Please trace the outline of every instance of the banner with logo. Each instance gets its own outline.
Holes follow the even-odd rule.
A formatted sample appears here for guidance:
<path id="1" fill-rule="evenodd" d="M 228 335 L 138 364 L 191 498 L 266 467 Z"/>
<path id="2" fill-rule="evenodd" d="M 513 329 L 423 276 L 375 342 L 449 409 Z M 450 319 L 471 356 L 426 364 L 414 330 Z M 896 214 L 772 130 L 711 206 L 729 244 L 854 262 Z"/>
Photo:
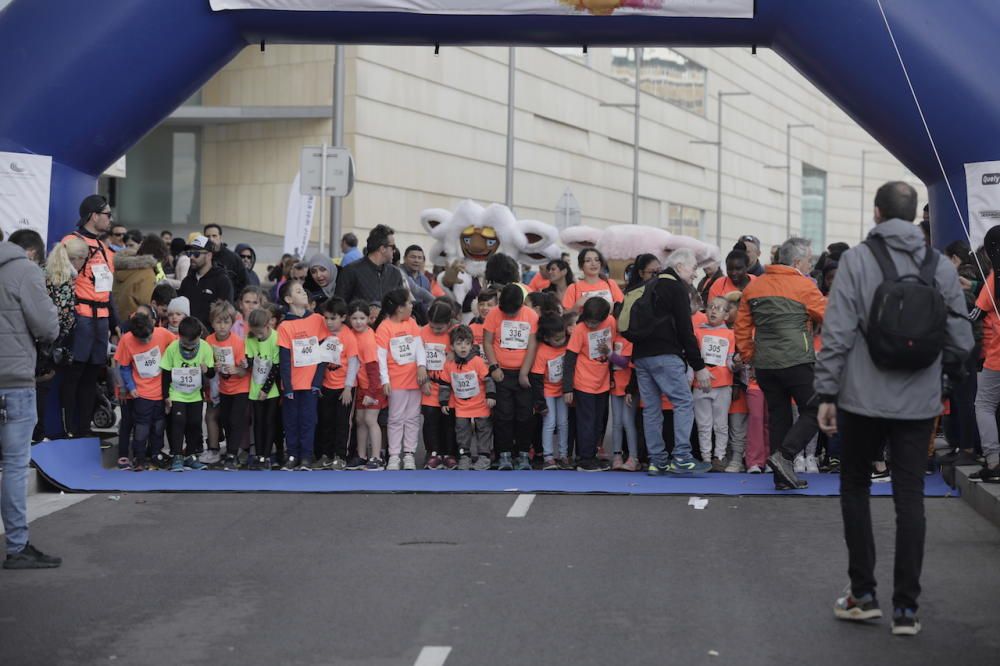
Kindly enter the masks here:
<path id="1" fill-rule="evenodd" d="M 17 229 L 32 229 L 38 232 L 47 243 L 52 161 L 51 156 L 6 152 L 0 152 L 0 225 L 5 239 Z"/>
<path id="2" fill-rule="evenodd" d="M 264 10 L 319 11 L 372 12 L 409 12 L 431 14 L 507 15 L 512 14 L 523 14 L 615 16 L 642 15 L 688 17 L 731 18 L 753 18 L 754 0 L 209 0 L 214 11 L 255 9 Z"/>
<path id="3" fill-rule="evenodd" d="M 316 197 L 300 194 L 300 173 L 297 173 L 290 190 L 286 215 L 286 224 L 283 249 L 284 253 L 293 255 L 301 259 L 305 258 L 308 249 L 312 226 L 315 213 Z"/>
<path id="4" fill-rule="evenodd" d="M 967 182 L 967 197 L 970 235 L 972 239 L 972 248 L 977 247 L 982 244 L 986 233 L 992 226 L 1000 225 L 1000 161 L 965 163 Z"/>

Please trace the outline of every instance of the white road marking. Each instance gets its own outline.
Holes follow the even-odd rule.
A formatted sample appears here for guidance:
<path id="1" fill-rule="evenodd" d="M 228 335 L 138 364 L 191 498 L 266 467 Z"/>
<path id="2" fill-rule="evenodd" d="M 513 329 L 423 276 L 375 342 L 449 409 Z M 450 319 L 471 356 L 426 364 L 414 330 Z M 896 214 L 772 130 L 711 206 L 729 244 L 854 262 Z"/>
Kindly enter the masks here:
<path id="1" fill-rule="evenodd" d="M 443 666 L 452 649 L 450 646 L 424 646 L 421 650 L 413 666 Z"/>
<path id="2" fill-rule="evenodd" d="M 535 494 L 520 494 L 516 499 L 507 514 L 507 518 L 521 518 L 525 517 L 532 503 L 535 498 Z"/>

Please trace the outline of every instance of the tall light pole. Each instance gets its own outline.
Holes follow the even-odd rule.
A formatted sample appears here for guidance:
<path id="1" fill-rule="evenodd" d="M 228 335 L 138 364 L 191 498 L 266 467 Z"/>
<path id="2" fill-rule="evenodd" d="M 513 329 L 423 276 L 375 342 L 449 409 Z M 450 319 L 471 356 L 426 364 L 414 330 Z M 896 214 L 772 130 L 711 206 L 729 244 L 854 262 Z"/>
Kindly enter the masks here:
<path id="1" fill-rule="evenodd" d="M 345 56 L 345 47 L 338 44 L 335 48 L 335 56 L 333 86 L 333 146 L 338 147 L 344 147 L 344 96 L 346 71 Z M 329 257 L 334 258 L 339 252 L 339 243 L 342 227 L 342 197 L 333 197 L 331 207 Z M 320 252 L 323 249 L 321 242 Z M 322 218 L 319 224 L 323 224 Z"/>
<path id="2" fill-rule="evenodd" d="M 808 123 L 788 123 L 786 127 L 786 230 L 786 239 L 791 237 L 791 133 L 793 129 L 814 127 Z"/>
<path id="3" fill-rule="evenodd" d="M 639 163 L 640 109 L 640 87 L 641 65 L 643 54 L 643 48 L 635 48 L 634 103 L 600 103 L 600 107 L 632 108 L 634 112 L 633 174 L 632 205 L 632 224 L 638 224 Z"/>
<path id="4" fill-rule="evenodd" d="M 860 197 L 859 238 L 863 243 L 865 236 L 865 196 L 866 192 L 865 188 L 866 182 L 866 158 L 867 154 L 874 154 L 880 151 L 872 150 L 862 150 L 861 157 L 861 174 Z"/>
<path id="5" fill-rule="evenodd" d="M 508 54 L 508 94 L 507 123 L 505 181 L 505 203 L 508 208 L 513 209 L 514 152 L 514 105 L 516 65 L 515 56 L 515 47 L 509 47 Z"/>
<path id="6" fill-rule="evenodd" d="M 721 249 L 722 222 L 722 119 L 725 96 L 742 96 L 749 95 L 749 92 L 739 91 L 720 91 L 718 94 L 717 141 L 703 141 L 697 140 L 690 143 L 713 145 L 717 147 L 717 176 L 716 199 L 716 243 Z"/>

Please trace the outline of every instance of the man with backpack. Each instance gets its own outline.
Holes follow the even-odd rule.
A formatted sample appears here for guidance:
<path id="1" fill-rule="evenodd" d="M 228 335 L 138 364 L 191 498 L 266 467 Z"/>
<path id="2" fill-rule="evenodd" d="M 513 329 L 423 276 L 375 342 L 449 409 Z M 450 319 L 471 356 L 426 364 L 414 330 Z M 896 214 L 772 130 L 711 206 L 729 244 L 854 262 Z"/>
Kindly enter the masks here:
<path id="1" fill-rule="evenodd" d="M 918 194 L 907 183 L 891 182 L 879 188 L 874 201 L 874 227 L 865 243 L 843 253 L 829 298 L 823 332 L 823 346 L 816 365 L 815 389 L 819 397 L 819 425 L 826 434 L 841 433 L 843 444 L 841 467 L 841 504 L 849 561 L 850 587 L 834 606 L 835 617 L 847 620 L 867 620 L 883 617 L 875 595 L 875 549 L 869 502 L 871 460 L 887 443 L 897 524 L 895 551 L 892 634 L 913 636 L 920 631 L 917 610 L 925 535 L 923 496 L 927 453 L 936 418 L 942 411 L 942 375 L 958 379 L 974 341 L 957 272 L 951 262 L 926 245 L 920 227 L 914 224 Z"/>
<path id="2" fill-rule="evenodd" d="M 711 390 L 711 374 L 705 366 L 691 320 L 691 285 L 697 266 L 696 256 L 689 249 L 677 249 L 666 259 L 666 268 L 643 288 L 632 290 L 623 307 L 623 315 L 620 319 L 622 335 L 634 343 L 632 358 L 643 404 L 644 429 L 650 460 L 649 474 L 655 476 L 669 472 L 678 474 L 706 472 L 711 466 L 710 462 L 696 461 L 691 454 L 691 435 L 694 418 L 693 398 L 687 372 L 688 365 L 695 371 L 696 390 Z M 664 394 L 670 399 L 674 412 L 674 447 L 672 459 L 668 457 L 662 434 L 663 420 L 661 398 Z"/>

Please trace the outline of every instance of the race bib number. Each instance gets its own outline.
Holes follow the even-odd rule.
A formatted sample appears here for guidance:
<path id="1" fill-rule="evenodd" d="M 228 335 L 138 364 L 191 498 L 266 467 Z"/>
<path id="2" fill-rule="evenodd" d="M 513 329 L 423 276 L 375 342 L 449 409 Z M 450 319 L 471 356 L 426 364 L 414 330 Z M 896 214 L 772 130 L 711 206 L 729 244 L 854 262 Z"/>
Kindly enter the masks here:
<path id="1" fill-rule="evenodd" d="M 305 367 L 318 365 L 321 361 L 321 355 L 319 346 L 319 342 L 316 336 L 293 340 L 293 367 Z"/>
<path id="2" fill-rule="evenodd" d="M 415 363 L 416 359 L 414 337 L 409 335 L 397 337 L 390 339 L 390 352 L 396 364 L 401 366 Z"/>
<path id="3" fill-rule="evenodd" d="M 599 360 L 604 358 L 607 354 L 601 352 L 601 347 L 610 348 L 611 344 L 611 328 L 607 328 L 594 331 L 588 332 L 588 355 L 591 360 Z"/>
<path id="4" fill-rule="evenodd" d="M 613 297 L 611 291 L 607 289 L 603 289 L 599 290 L 596 290 L 585 292 L 586 296 L 589 298 L 599 297 L 605 299 L 609 304 L 613 305 Z"/>
<path id="5" fill-rule="evenodd" d="M 614 343 L 613 350 L 614 354 L 618 355 L 622 355 L 624 348 L 624 343 L 619 341 Z"/>
<path id="6" fill-rule="evenodd" d="M 171 370 L 172 387 L 179 392 L 185 394 L 191 394 L 201 389 L 201 369 L 198 367 L 185 367 L 181 368 L 175 368 Z"/>
<path id="7" fill-rule="evenodd" d="M 258 386 L 263 386 L 266 382 L 274 365 L 270 360 L 260 357 L 254 358 L 252 374 L 252 382 Z"/>
<path id="8" fill-rule="evenodd" d="M 147 379 L 158 377 L 161 373 L 160 365 L 161 353 L 159 347 L 155 347 L 145 352 L 135 354 L 133 358 L 136 371 L 140 378 Z"/>
<path id="9" fill-rule="evenodd" d="M 564 356 L 559 356 L 559 357 L 551 359 L 547 362 L 547 369 L 548 381 L 551 383 L 558 383 L 562 382 L 563 376 L 563 366 Z"/>
<path id="10" fill-rule="evenodd" d="M 427 371 L 439 371 L 443 370 L 446 359 L 446 348 L 444 344 L 436 343 L 425 343 L 426 367 Z"/>
<path id="11" fill-rule="evenodd" d="M 342 361 L 343 343 L 335 336 L 329 336 L 321 345 L 321 362 L 325 362 L 337 366 L 342 365 Z"/>
<path id="12" fill-rule="evenodd" d="M 702 340 L 701 350 L 702 357 L 706 364 L 716 366 L 724 366 L 729 353 L 730 342 L 727 338 L 709 335 L 705 335 Z"/>
<path id="13" fill-rule="evenodd" d="M 228 347 L 213 347 L 214 361 L 217 368 L 224 368 L 228 370 L 235 368 L 234 352 L 232 348 Z"/>
<path id="14" fill-rule="evenodd" d="M 456 397 L 465 400 L 473 398 L 480 394 L 480 390 L 479 381 L 476 372 L 471 371 L 467 372 L 451 372 L 452 386 Z"/>
<path id="15" fill-rule="evenodd" d="M 504 320 L 501 325 L 500 338 L 500 346 L 505 349 L 520 350 L 524 350 L 528 348 L 529 338 L 531 330 L 531 326 L 529 322 L 509 320 Z"/>
<path id="16" fill-rule="evenodd" d="M 94 278 L 95 292 L 100 293 L 107 293 L 112 291 L 113 285 L 113 274 L 110 268 L 105 264 L 95 264 L 90 267 Z"/>

